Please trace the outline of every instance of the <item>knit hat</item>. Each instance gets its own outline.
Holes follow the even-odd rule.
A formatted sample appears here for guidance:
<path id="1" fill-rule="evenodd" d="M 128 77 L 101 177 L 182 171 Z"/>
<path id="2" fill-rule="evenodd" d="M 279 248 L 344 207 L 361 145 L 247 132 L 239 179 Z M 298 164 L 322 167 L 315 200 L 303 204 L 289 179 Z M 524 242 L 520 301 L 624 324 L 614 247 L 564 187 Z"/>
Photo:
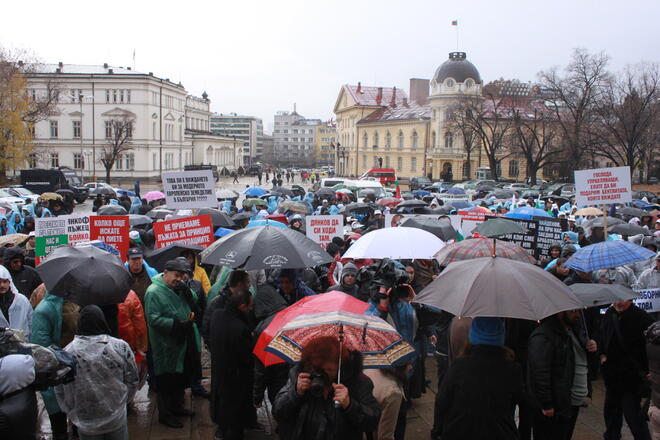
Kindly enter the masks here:
<path id="1" fill-rule="evenodd" d="M 503 346 L 505 338 L 505 331 L 503 323 L 500 318 L 488 317 L 475 317 L 472 322 L 469 333 L 469 340 L 474 345 L 482 345 Z"/>
<path id="2" fill-rule="evenodd" d="M 358 271 L 357 267 L 352 263 L 349 262 L 343 266 L 341 273 L 341 277 L 342 281 L 343 279 L 346 275 L 356 275 Z"/>
<path id="3" fill-rule="evenodd" d="M 561 257 L 567 257 L 577 252 L 577 250 L 575 246 L 571 244 L 565 244 L 562 248 Z"/>

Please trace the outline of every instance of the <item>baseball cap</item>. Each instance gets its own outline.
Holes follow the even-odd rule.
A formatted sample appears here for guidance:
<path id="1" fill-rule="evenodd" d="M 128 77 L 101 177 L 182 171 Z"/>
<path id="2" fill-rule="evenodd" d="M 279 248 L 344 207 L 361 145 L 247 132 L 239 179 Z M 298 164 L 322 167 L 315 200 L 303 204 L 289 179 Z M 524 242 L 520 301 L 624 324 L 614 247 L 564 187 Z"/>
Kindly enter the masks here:
<path id="1" fill-rule="evenodd" d="M 374 215 L 382 215 L 382 211 L 380 210 L 375 210 L 374 213 Z"/>
<path id="2" fill-rule="evenodd" d="M 143 252 L 140 248 L 132 247 L 134 248 L 130 248 L 127 252 L 127 258 L 130 259 L 134 258 L 143 257 Z"/>
<path id="3" fill-rule="evenodd" d="M 34 231 L 30 231 L 32 232 L 29 232 L 28 236 L 31 237 L 32 237 L 36 236 L 36 232 Z"/>

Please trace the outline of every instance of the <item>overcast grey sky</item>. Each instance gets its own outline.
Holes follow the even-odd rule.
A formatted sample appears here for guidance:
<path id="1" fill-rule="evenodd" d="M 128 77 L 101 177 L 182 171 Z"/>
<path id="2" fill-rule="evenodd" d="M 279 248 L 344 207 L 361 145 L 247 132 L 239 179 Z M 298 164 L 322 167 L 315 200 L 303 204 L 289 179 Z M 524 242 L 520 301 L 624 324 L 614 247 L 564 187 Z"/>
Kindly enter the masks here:
<path id="1" fill-rule="evenodd" d="M 466 51 L 486 82 L 500 77 L 534 81 L 539 70 L 567 63 L 573 47 L 609 53 L 612 71 L 631 63 L 659 60 L 660 34 L 660 1 L 656 0 L 469 0 L 457 1 L 435 0 L 338 0 L 323 2 L 315 0 L 172 1 L 115 0 L 108 2 L 70 0 L 50 1 L 39 0 L 27 2 L 3 2 L 0 45 L 30 50 L 46 62 L 90 64 L 132 65 L 132 50 L 136 50 L 136 69 L 181 82 L 191 94 L 200 95 L 205 89 L 210 95 L 213 111 L 249 114 L 263 118 L 265 126 L 270 128 L 275 110 L 289 110 L 296 101 L 298 112 L 310 118 L 330 119 L 340 85 L 347 83 L 397 87 L 408 91 L 409 77 L 428 78 L 456 47 L 456 35 L 450 21 L 459 20 L 459 49 Z"/>

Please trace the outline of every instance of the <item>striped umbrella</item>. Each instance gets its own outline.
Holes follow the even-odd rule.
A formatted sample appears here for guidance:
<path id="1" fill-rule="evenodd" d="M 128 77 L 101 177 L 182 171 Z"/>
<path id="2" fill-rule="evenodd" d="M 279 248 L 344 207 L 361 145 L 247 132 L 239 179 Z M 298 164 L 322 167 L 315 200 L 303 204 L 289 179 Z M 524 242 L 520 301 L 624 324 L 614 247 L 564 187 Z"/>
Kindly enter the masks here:
<path id="1" fill-rule="evenodd" d="M 441 266 L 446 266 L 453 262 L 491 256 L 493 252 L 493 240 L 485 238 L 474 238 L 448 244 L 435 255 L 435 257 Z M 501 240 L 497 240 L 495 248 L 497 257 L 500 257 L 535 264 L 534 258 L 529 254 L 522 247 L 515 243 Z"/>
<path id="2" fill-rule="evenodd" d="M 607 241 L 585 246 L 572 255 L 565 264 L 566 267 L 584 272 L 591 272 L 597 270 L 614 268 L 631 263 L 648 259 L 654 256 L 655 253 L 643 247 L 628 241 L 620 240 Z"/>

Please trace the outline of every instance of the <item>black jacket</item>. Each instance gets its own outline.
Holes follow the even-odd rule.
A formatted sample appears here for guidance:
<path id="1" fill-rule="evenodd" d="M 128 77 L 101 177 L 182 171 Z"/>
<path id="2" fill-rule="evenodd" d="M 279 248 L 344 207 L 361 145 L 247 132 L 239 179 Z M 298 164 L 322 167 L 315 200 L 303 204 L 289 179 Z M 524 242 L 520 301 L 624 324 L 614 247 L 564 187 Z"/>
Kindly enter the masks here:
<path id="1" fill-rule="evenodd" d="M 31 293 L 43 282 L 35 269 L 25 264 L 22 248 L 13 247 L 6 250 L 3 256 L 5 265 L 10 273 L 13 281 L 17 289 L 28 298 L 30 298 Z M 9 262 L 16 258 L 21 258 L 23 261 L 23 265 L 21 269 L 17 271 L 12 271 Z"/>
<path id="2" fill-rule="evenodd" d="M 296 391 L 297 376 L 301 371 L 299 366 L 292 368 L 290 372 L 288 382 L 278 393 L 273 406 L 273 414 L 278 423 L 278 433 L 281 440 L 305 440 L 312 438 L 319 440 L 339 439 L 344 440 L 361 440 L 365 432 L 374 432 L 378 425 L 380 414 L 380 408 L 373 395 L 373 384 L 369 378 L 362 373 L 361 355 L 352 353 L 350 362 L 342 368 L 342 383 L 349 389 L 350 405 L 345 409 L 335 409 L 331 393 L 327 399 L 311 397 L 308 393 L 300 397 Z"/>
<path id="3" fill-rule="evenodd" d="M 481 345 L 473 345 L 467 357 L 456 359 L 448 370 L 438 393 L 438 408 L 444 419 L 442 436 L 442 440 L 485 439 L 500 440 L 518 439 L 518 432 L 514 419 L 515 406 L 520 402 L 523 396 L 523 380 L 520 366 L 514 362 L 505 360 L 505 351 L 500 347 Z"/>
<path id="4" fill-rule="evenodd" d="M 359 287 L 356 282 L 352 286 L 347 286 L 341 283 L 331 286 L 327 290 L 327 292 L 336 291 L 342 292 L 361 300 L 366 302 L 370 298 L 365 298 L 360 295 L 360 291 Z"/>
<path id="5" fill-rule="evenodd" d="M 528 345 L 528 355 L 527 378 L 528 390 L 534 406 L 545 410 L 554 408 L 556 413 L 563 414 L 571 409 L 571 389 L 573 384 L 575 368 L 575 358 L 571 336 L 562 324 L 556 315 L 545 319 L 537 329 L 531 334 Z"/>
<path id="6" fill-rule="evenodd" d="M 651 395 L 653 406 L 660 407 L 660 324 L 656 323 L 649 328 L 646 333 L 646 352 L 648 360 L 649 370 L 650 375 Z"/>
<path id="7" fill-rule="evenodd" d="M 203 320 L 201 331 L 201 336 L 203 337 L 206 344 L 210 346 L 210 335 L 211 319 L 213 315 L 216 310 L 222 310 L 225 308 L 228 299 L 231 294 L 229 287 L 225 287 L 211 302 L 207 304 Z"/>

